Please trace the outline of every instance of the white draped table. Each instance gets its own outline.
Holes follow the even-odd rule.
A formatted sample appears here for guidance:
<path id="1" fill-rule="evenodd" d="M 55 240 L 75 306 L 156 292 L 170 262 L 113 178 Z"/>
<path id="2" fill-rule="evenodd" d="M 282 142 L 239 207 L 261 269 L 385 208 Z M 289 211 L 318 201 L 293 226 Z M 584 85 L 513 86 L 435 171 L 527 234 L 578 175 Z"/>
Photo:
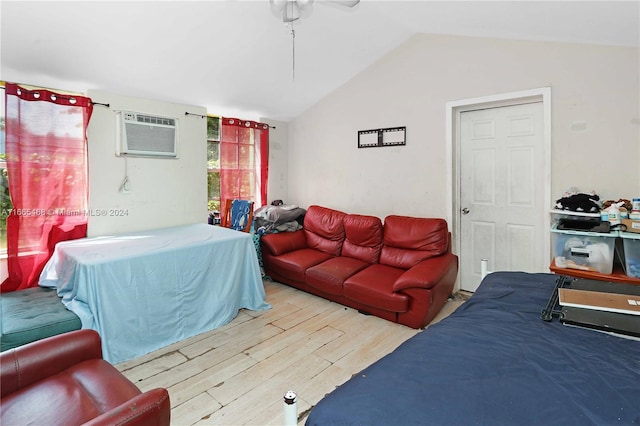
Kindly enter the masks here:
<path id="1" fill-rule="evenodd" d="M 270 309 L 266 299 L 254 244 L 250 234 L 205 224 L 197 224 L 114 236 L 87 238 L 58 243 L 52 256 L 41 274 L 39 286 L 56 288 L 65 306 L 80 317 L 83 327 L 100 332 L 105 359 L 112 363 L 126 361 L 184 339 L 218 327 L 231 321 L 241 308 L 256 310 Z"/>

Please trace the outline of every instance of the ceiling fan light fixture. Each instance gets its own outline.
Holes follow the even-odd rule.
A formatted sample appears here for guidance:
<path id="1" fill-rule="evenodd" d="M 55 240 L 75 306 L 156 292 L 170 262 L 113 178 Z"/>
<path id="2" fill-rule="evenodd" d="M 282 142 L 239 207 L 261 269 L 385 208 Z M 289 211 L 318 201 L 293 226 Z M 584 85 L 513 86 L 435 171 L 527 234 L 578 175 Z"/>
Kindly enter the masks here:
<path id="1" fill-rule="evenodd" d="M 293 75 L 295 79 L 295 37 L 294 22 L 300 19 L 304 12 L 305 17 L 311 13 L 314 0 L 270 0 L 271 11 L 278 16 L 282 16 L 282 20 L 291 31 L 290 31 L 292 39 L 292 65 Z M 358 4 L 360 0 L 326 0 L 327 3 L 334 3 L 343 6 L 352 7 Z"/>
<path id="2" fill-rule="evenodd" d="M 288 1 L 285 5 L 283 9 L 283 22 L 287 23 L 292 22 L 298 20 L 301 16 L 301 9 L 296 1 Z"/>
<path id="3" fill-rule="evenodd" d="M 288 23 L 293 22 L 303 17 L 303 14 L 307 15 L 311 12 L 314 0 L 270 0 L 271 10 L 278 16 L 282 16 L 283 22 Z"/>

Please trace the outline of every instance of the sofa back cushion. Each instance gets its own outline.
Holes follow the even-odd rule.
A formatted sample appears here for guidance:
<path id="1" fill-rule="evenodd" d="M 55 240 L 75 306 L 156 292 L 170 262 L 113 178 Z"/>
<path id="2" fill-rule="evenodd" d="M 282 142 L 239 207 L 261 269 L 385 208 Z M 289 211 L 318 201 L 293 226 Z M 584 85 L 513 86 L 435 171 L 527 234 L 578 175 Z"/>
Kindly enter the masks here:
<path id="1" fill-rule="evenodd" d="M 379 263 L 399 268 L 408 269 L 423 260 L 444 254 L 448 251 L 449 237 L 446 220 L 438 218 L 419 218 L 392 215 L 386 217 L 384 223 L 383 246 Z"/>
<path id="2" fill-rule="evenodd" d="M 315 205 L 308 208 L 304 219 L 304 223 L 303 227 L 307 243 L 307 247 L 328 253 L 335 256 L 340 255 L 345 235 L 343 220 L 347 213 Z"/>
<path id="3" fill-rule="evenodd" d="M 383 229 L 382 222 L 378 217 L 352 214 L 347 214 L 344 218 L 345 240 L 342 249 L 341 255 L 358 259 L 371 264 L 378 263 L 383 241 Z"/>

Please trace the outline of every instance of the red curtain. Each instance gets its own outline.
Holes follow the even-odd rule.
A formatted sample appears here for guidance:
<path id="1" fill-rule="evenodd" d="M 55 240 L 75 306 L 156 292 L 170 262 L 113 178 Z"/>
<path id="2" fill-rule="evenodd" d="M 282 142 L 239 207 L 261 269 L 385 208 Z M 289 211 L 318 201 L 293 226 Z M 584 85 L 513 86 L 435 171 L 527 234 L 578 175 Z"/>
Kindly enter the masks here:
<path id="1" fill-rule="evenodd" d="M 268 151 L 269 141 L 269 128 L 267 124 L 233 118 L 222 118 L 221 123 L 220 150 L 220 191 L 221 201 L 227 199 L 242 199 L 254 201 L 256 208 L 267 204 Z"/>
<path id="2" fill-rule="evenodd" d="M 89 98 L 65 95 L 46 90 L 29 90 L 14 83 L 7 83 L 5 87 L 5 106 L 6 161 L 10 194 L 14 208 L 7 217 L 7 236 L 8 278 L 0 285 L 0 291 L 5 292 L 37 286 L 40 273 L 52 253 L 57 242 L 86 236 L 87 222 L 86 212 L 88 195 L 87 176 L 87 149 L 86 130 L 92 111 L 92 103 Z"/>

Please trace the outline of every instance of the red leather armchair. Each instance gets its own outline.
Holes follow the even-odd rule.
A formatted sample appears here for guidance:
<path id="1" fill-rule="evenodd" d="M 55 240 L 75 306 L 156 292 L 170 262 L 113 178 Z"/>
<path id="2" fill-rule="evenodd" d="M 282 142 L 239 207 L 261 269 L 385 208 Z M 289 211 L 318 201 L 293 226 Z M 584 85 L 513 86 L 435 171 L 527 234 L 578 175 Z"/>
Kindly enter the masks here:
<path id="1" fill-rule="evenodd" d="M 7 425 L 39 424 L 48 425 L 170 425 L 170 402 L 167 390 L 159 388 L 143 393 L 113 366 L 103 359 L 100 338 L 96 331 L 84 329 L 61 334 L 31 343 L 0 353 L 0 424 Z"/>

